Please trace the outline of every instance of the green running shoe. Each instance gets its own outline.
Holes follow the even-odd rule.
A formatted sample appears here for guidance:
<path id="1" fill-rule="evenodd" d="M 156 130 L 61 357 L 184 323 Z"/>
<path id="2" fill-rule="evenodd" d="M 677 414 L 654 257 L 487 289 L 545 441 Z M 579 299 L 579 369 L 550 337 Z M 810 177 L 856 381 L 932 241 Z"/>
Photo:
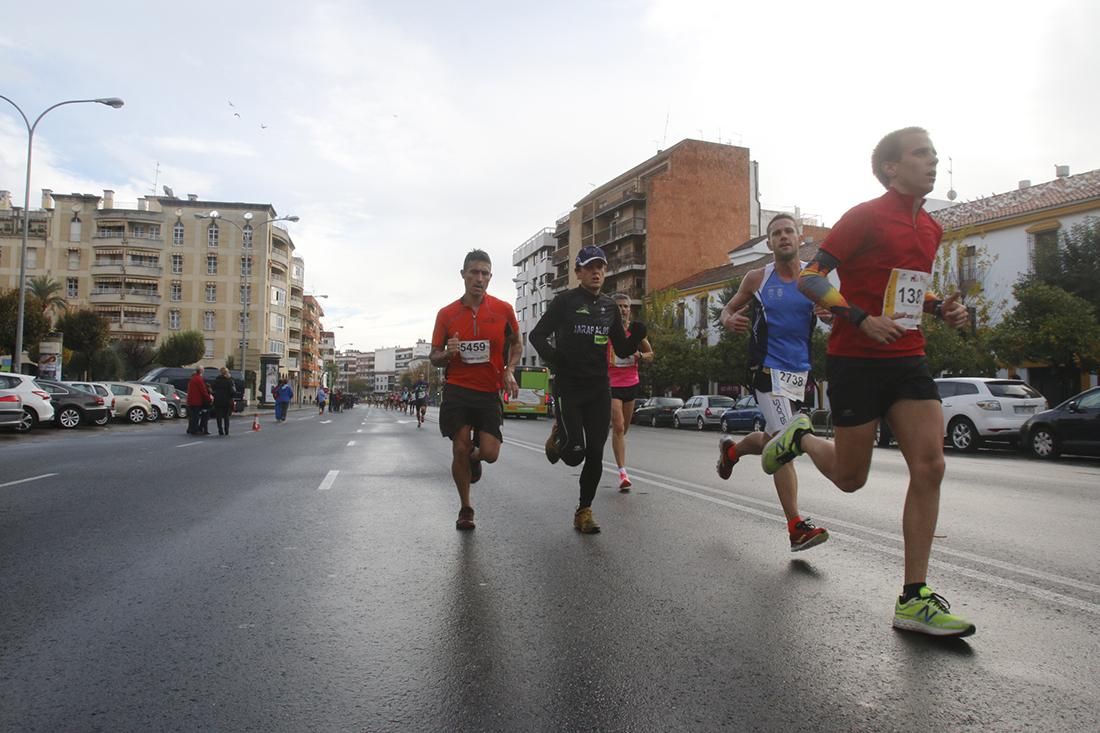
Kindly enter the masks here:
<path id="1" fill-rule="evenodd" d="M 903 603 L 899 598 L 896 602 L 893 624 L 894 628 L 936 636 L 953 637 L 964 637 L 972 635 L 976 629 L 975 625 L 960 616 L 949 613 L 950 605 L 943 597 L 933 592 L 927 585 L 920 589 L 920 596 Z"/>
<path id="2" fill-rule="evenodd" d="M 770 475 L 775 473 L 784 465 L 804 453 L 799 445 L 801 436 L 806 433 L 813 434 L 812 423 L 805 414 L 799 414 L 783 431 L 771 439 L 766 445 L 761 456 L 762 467 L 765 473 Z"/>

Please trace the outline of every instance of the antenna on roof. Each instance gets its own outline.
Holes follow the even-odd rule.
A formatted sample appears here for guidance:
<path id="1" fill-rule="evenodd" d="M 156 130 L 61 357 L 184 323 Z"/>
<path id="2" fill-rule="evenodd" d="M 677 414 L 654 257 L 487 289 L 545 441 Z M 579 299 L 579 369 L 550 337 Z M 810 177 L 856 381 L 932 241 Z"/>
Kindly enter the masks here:
<path id="1" fill-rule="evenodd" d="M 947 193 L 947 197 L 949 201 L 954 201 L 958 195 L 953 186 L 953 159 L 949 156 L 949 165 L 948 169 L 949 177 L 949 190 Z"/>
<path id="2" fill-rule="evenodd" d="M 154 181 L 152 186 L 150 192 L 155 195 L 156 193 L 157 184 L 159 180 L 159 162 L 157 160 L 155 170 Z"/>
<path id="3" fill-rule="evenodd" d="M 163 189 L 164 195 L 170 198 L 175 198 L 175 196 L 172 188 L 164 184 Z"/>

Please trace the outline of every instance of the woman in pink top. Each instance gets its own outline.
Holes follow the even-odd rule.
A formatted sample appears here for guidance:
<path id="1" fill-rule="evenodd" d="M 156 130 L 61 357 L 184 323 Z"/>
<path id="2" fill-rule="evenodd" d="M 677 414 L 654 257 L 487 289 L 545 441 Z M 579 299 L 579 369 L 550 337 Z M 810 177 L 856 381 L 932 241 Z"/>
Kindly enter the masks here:
<path id="1" fill-rule="evenodd" d="M 648 339 L 643 339 L 639 345 L 639 351 L 629 357 L 623 358 L 616 356 L 609 345 L 608 352 L 609 364 L 608 368 L 611 392 L 612 436 L 612 447 L 618 468 L 621 492 L 628 492 L 632 484 L 627 474 L 625 458 L 625 436 L 630 424 L 634 409 L 634 403 L 639 391 L 639 381 L 638 364 L 642 361 L 651 362 L 655 356 Z M 630 297 L 624 293 L 616 293 L 612 295 L 621 313 L 624 325 L 631 322 Z"/>

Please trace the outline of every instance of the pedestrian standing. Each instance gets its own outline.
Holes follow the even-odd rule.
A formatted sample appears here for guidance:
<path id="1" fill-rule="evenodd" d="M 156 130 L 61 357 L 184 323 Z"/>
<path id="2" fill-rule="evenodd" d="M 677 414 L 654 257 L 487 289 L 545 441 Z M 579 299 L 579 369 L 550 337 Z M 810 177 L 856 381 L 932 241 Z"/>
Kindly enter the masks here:
<path id="1" fill-rule="evenodd" d="M 293 390 L 286 379 L 280 379 L 275 394 L 275 413 L 276 421 L 281 422 L 285 422 L 289 405 L 293 398 Z"/>
<path id="2" fill-rule="evenodd" d="M 316 395 L 316 402 L 319 408 L 319 414 L 324 414 L 327 395 L 324 386 L 319 386 Z"/>
<path id="3" fill-rule="evenodd" d="M 506 302 L 489 295 L 486 291 L 492 276 L 491 259 L 485 251 L 475 249 L 466 255 L 460 273 L 464 282 L 464 295 L 438 311 L 433 331 L 430 360 L 433 365 L 447 369 L 439 415 L 440 432 L 452 441 L 451 472 L 460 500 L 456 530 L 473 530 L 475 526 L 469 487 L 480 479 L 482 474 L 481 461 L 492 463 L 498 459 L 502 441 L 503 408 L 500 395 L 502 387 L 514 399 L 519 391 L 513 372 L 522 354 L 522 344 L 514 309 Z"/>
<path id="4" fill-rule="evenodd" d="M 228 368 L 222 366 L 210 389 L 213 399 L 213 408 L 219 435 L 229 436 L 229 422 L 236 390 L 234 381 Z"/>
<path id="5" fill-rule="evenodd" d="M 640 322 L 630 323 L 628 337 L 619 310 L 611 298 L 600 293 L 606 273 L 607 259 L 603 250 L 595 245 L 581 248 L 575 261 L 575 271 L 581 285 L 556 296 L 529 335 L 529 341 L 555 374 L 555 421 L 545 445 L 546 456 L 553 465 L 560 459 L 568 466 L 584 464 L 579 478 L 580 494 L 573 522 L 575 529 L 584 534 L 598 533 L 601 529 L 591 509 L 602 471 L 603 452 L 611 421 L 611 399 L 607 360 L 607 345 L 611 344 L 616 355 L 623 358 L 633 355 L 647 335 L 646 326 Z"/>
<path id="6" fill-rule="evenodd" d="M 202 417 L 207 405 L 211 400 L 211 396 L 203 375 L 202 366 L 196 366 L 192 376 L 189 380 L 187 390 L 188 426 L 187 434 L 192 435 L 202 434 Z"/>

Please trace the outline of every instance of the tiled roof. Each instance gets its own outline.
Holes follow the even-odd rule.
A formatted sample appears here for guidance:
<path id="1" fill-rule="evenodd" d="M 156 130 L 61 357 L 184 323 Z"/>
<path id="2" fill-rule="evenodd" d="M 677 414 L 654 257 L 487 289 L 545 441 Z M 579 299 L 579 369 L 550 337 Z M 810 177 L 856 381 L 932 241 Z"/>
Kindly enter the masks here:
<path id="1" fill-rule="evenodd" d="M 947 230 L 957 230 L 964 227 L 982 224 L 1091 200 L 1097 200 L 1100 207 L 1100 169 L 1062 178 L 1013 191 L 959 204 L 932 212 L 931 216 Z"/>
<path id="2" fill-rule="evenodd" d="M 744 276 L 748 271 L 762 266 L 770 255 L 766 254 L 761 254 L 760 258 L 750 262 L 742 263 L 738 265 L 727 264 L 707 269 L 686 278 L 670 286 L 682 292 L 713 286 L 723 286 L 733 278 Z M 799 250 L 800 259 L 807 261 L 811 260 L 817 253 L 820 242 L 802 243 Z M 734 249 L 742 249 L 743 245 Z"/>

